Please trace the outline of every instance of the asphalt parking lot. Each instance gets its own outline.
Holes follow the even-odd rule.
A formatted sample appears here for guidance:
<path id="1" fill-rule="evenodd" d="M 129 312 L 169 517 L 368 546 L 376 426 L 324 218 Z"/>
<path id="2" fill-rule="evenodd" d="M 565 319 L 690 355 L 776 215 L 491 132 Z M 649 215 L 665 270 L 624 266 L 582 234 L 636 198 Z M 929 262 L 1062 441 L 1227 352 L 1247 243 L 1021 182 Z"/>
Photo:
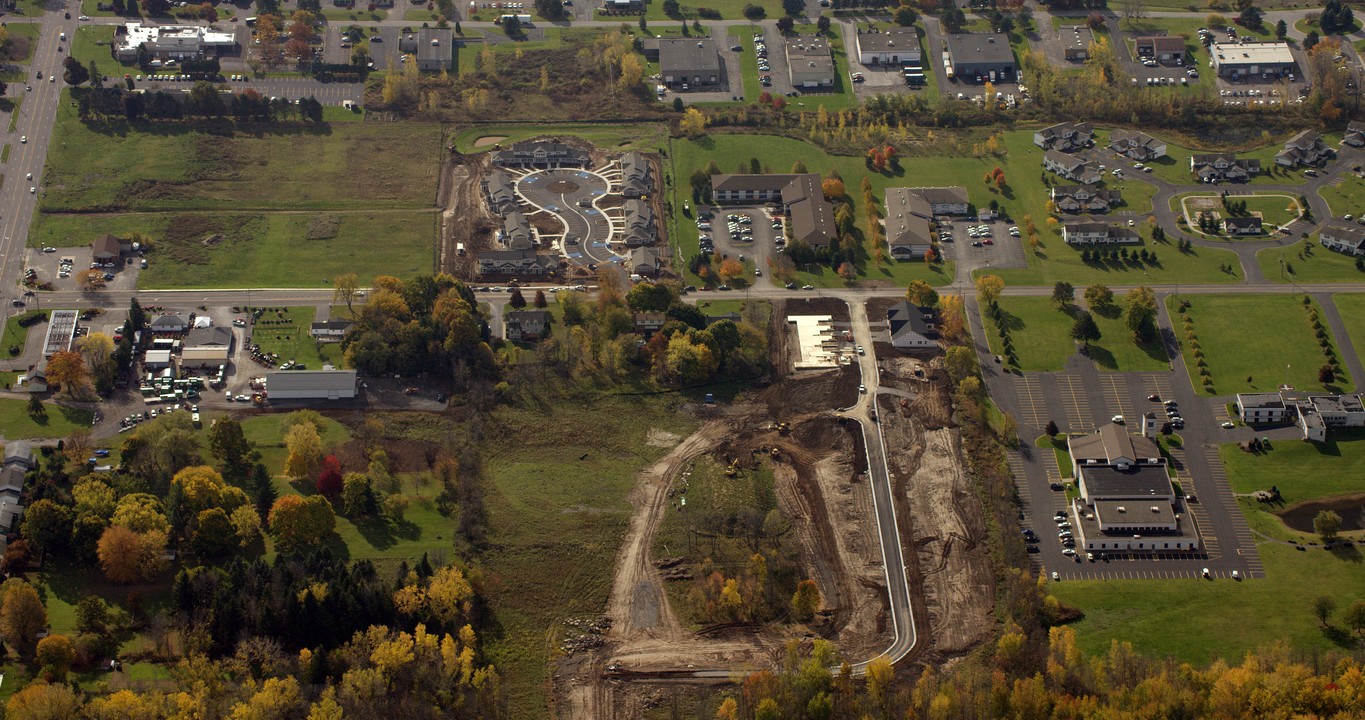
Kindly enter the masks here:
<path id="1" fill-rule="evenodd" d="M 700 234 L 711 239 L 714 254 L 718 256 L 742 257 L 764 273 L 763 278 L 768 276 L 768 258 L 776 252 L 775 240 L 782 236 L 782 229 L 772 228 L 773 216 L 765 206 L 721 206 L 705 208 L 712 213 L 711 230 L 701 230 Z M 746 228 L 752 230 L 750 234 L 739 233 L 737 237 L 732 237 L 727 228 L 730 215 L 751 218 L 748 225 L 735 221 L 741 229 Z M 750 277 L 750 281 L 756 284 L 763 281 L 758 277 Z"/>
<path id="2" fill-rule="evenodd" d="M 517 179 L 517 190 L 534 207 L 526 209 L 529 213 L 537 207 L 557 217 L 566 229 L 566 234 L 576 239 L 576 243 L 565 242 L 562 246 L 565 256 L 572 262 L 580 264 L 598 264 L 615 260 L 619 256 L 607 245 L 613 233 L 608 214 L 591 205 L 584 207 L 581 203 L 588 203 L 605 195 L 609 186 L 605 178 L 595 173 L 577 169 L 559 169 L 532 173 Z M 615 209 L 608 211 L 612 217 L 621 217 L 621 210 Z"/>
<path id="3" fill-rule="evenodd" d="M 974 267 L 999 268 L 1022 268 L 1027 266 L 1022 237 L 1017 238 L 1010 235 L 1009 230 L 1013 223 L 1001 220 L 983 222 L 967 218 L 960 218 L 948 223 L 941 223 L 939 232 L 950 232 L 953 241 L 940 243 L 956 259 L 970 259 Z M 988 235 L 976 238 L 970 237 L 969 228 L 984 227 L 990 231 Z"/>
<path id="4" fill-rule="evenodd" d="M 77 278 L 81 272 L 91 269 L 92 257 L 92 249 L 88 246 L 83 247 L 65 247 L 57 248 L 56 252 L 46 253 L 33 247 L 26 251 L 26 267 L 36 270 L 38 283 L 51 282 L 55 291 L 77 291 L 81 289 Z M 112 279 L 105 279 L 105 289 L 111 291 L 132 291 L 136 289 L 136 283 L 140 267 L 136 257 L 126 257 L 112 268 L 98 268 L 100 272 L 112 275 Z M 67 277 L 60 277 L 61 261 L 66 258 L 71 259 L 71 271 Z"/>

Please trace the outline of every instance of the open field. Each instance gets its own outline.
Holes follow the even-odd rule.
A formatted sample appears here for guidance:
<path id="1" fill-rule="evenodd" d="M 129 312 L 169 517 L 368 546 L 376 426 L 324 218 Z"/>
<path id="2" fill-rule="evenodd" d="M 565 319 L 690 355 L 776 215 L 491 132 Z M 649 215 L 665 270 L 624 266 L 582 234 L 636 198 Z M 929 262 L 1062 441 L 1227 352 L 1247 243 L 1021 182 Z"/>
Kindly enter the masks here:
<path id="1" fill-rule="evenodd" d="M 762 7 L 765 12 L 764 17 L 759 19 L 775 20 L 785 16 L 781 3 L 776 0 L 683 0 L 680 4 L 680 15 L 671 17 L 664 12 L 662 0 L 644 0 L 646 21 L 666 21 L 670 23 L 685 19 L 689 22 L 699 19 L 698 8 L 708 8 L 719 11 L 721 19 L 732 20 L 744 18 L 743 8 L 751 4 Z M 608 21 L 620 20 L 634 26 L 639 21 L 637 16 L 609 15 L 598 11 L 593 19 Z"/>
<path id="2" fill-rule="evenodd" d="M 1309 248 L 1304 240 L 1283 248 L 1268 248 L 1258 252 L 1256 258 L 1264 277 L 1269 281 L 1283 283 L 1292 282 L 1313 283 L 1352 282 L 1365 280 L 1365 273 L 1356 268 L 1356 258 L 1327 249 L 1315 243 Z"/>
<path id="3" fill-rule="evenodd" d="M 1256 454 L 1244 451 L 1231 443 L 1220 445 L 1220 452 L 1234 493 L 1242 494 L 1277 487 L 1288 504 L 1325 496 L 1361 491 L 1360 477 L 1365 476 L 1365 430 L 1347 428 L 1330 432 L 1327 442 L 1320 443 L 1289 440 L 1274 442 L 1270 451 Z"/>
<path id="4" fill-rule="evenodd" d="M 49 153 L 40 204 L 43 211 L 219 209 L 260 209 L 283 210 L 430 208 L 435 204 L 436 175 L 441 158 L 439 126 L 413 123 L 254 126 L 225 135 L 205 132 L 203 125 L 87 125 L 79 121 L 69 103 L 62 103 Z"/>
<path id="5" fill-rule="evenodd" d="M 1299 172 L 1286 170 L 1274 164 L 1274 156 L 1283 148 L 1283 144 L 1268 141 L 1269 144 L 1235 153 L 1240 158 L 1261 160 L 1261 172 L 1253 177 L 1247 185 L 1268 184 L 1302 184 L 1305 177 Z M 1146 163 L 1154 169 L 1152 174 L 1171 183 L 1180 184 L 1199 185 L 1192 176 L 1190 170 L 1190 159 L 1192 155 L 1213 152 L 1215 150 L 1186 148 L 1168 140 L 1168 153 L 1165 157 Z M 1206 188 L 1214 187 L 1216 192 L 1224 186 L 1201 186 Z M 1211 73 L 1206 72 L 1201 75 L 1211 77 Z"/>
<path id="6" fill-rule="evenodd" d="M 486 649 L 505 680 L 512 717 L 542 716 L 546 703 L 545 669 L 566 617 L 594 618 L 604 609 L 612 578 L 614 556 L 630 520 L 631 505 L 625 500 L 638 472 L 668 450 L 647 442 L 652 430 L 684 436 L 691 432 L 692 420 L 676 411 L 682 396 L 661 396 L 552 399 L 498 410 L 484 428 L 490 438 L 498 439 L 484 446 L 489 534 L 497 543 L 483 555 L 493 622 L 500 628 Z"/>
<path id="7" fill-rule="evenodd" d="M 25 348 L 29 330 L 35 328 L 44 332 L 47 328 L 47 323 L 40 323 L 30 328 L 24 328 L 19 325 L 19 320 L 31 312 L 21 312 L 6 318 L 2 335 L 0 339 L 0 358 L 7 358 L 11 357 L 9 350 L 12 347 L 18 347 L 18 352 L 14 355 L 22 355 Z M 36 311 L 47 315 L 46 311 Z"/>
<path id="8" fill-rule="evenodd" d="M 1167 297 L 1167 305 L 1196 392 L 1205 395 L 1229 395 L 1240 392 L 1271 391 L 1284 383 L 1305 391 L 1317 391 L 1325 388 L 1318 380 L 1318 371 L 1326 362 L 1313 333 L 1307 311 L 1298 295 L 1231 296 L 1225 295 Z M 1214 392 L 1207 392 L 1194 373 L 1196 364 L 1190 341 L 1186 339 L 1178 308 L 1181 298 L 1192 303 L 1188 312 L 1212 377 Z M 1354 387 L 1352 378 L 1339 378 L 1331 387 L 1345 391 Z M 1245 322 L 1247 318 L 1256 318 L 1254 323 Z"/>
<path id="9" fill-rule="evenodd" d="M 8 23 L 5 28 L 10 38 L 9 42 L 13 49 L 7 51 L 7 61 L 18 63 L 29 63 L 32 59 L 36 48 L 40 27 L 39 23 Z"/>
<path id="10" fill-rule="evenodd" d="M 1136 651 L 1200 665 L 1221 658 L 1235 665 L 1245 653 L 1279 640 L 1287 640 L 1296 652 L 1307 654 L 1338 648 L 1310 612 L 1311 599 L 1323 594 L 1334 598 L 1340 609 L 1359 599 L 1359 588 L 1365 584 L 1365 571 L 1357 555 L 1340 557 L 1316 547 L 1301 552 L 1286 544 L 1262 542 L 1258 548 L 1267 576 L 1265 580 L 1134 580 L 1070 581 L 1050 584 L 1049 591 L 1063 601 L 1081 607 L 1086 617 L 1073 624 L 1081 648 L 1088 653 L 1105 653 L 1115 637 L 1132 643 Z"/>
<path id="11" fill-rule="evenodd" d="M 50 401 L 43 402 L 47 411 L 45 416 L 33 418 L 27 412 L 27 400 L 0 398 L 0 436 L 9 439 L 48 438 L 60 438 L 79 428 L 89 429 L 92 415 L 89 411 L 64 407 Z"/>
<path id="12" fill-rule="evenodd" d="M 310 326 L 316 315 L 315 307 L 287 307 L 279 311 L 265 313 L 256 323 L 252 332 L 252 341 L 260 346 L 264 353 L 278 353 L 282 361 L 291 360 L 305 364 L 310 369 L 320 369 L 324 362 L 339 367 L 344 366 L 340 342 L 317 342 L 309 334 Z"/>
<path id="13" fill-rule="evenodd" d="M 110 49 L 114 34 L 115 27 L 111 25 L 83 25 L 78 27 L 71 40 L 70 52 L 72 57 L 80 61 L 88 67 L 92 61 L 102 73 L 114 77 L 119 77 L 128 72 L 138 73 L 138 66 L 135 62 L 123 63 L 114 58 Z"/>
<path id="14" fill-rule="evenodd" d="M 1365 294 L 1357 293 L 1340 293 L 1332 296 L 1332 300 L 1341 317 L 1354 348 L 1359 354 L 1365 347 Z M 1318 252 L 1330 252 L 1319 249 Z M 1354 261 L 1351 266 L 1354 272 Z M 1338 253 L 1329 253 L 1335 256 Z"/>
<path id="15" fill-rule="evenodd" d="M 1010 338 L 1023 371 L 1060 371 L 1071 356 L 1078 351 L 1078 343 L 1069 336 L 1073 321 L 1072 316 L 1059 310 L 1049 297 L 1004 297 L 999 304 L 1005 313 L 1004 322 L 1010 330 Z M 1122 372 L 1164 370 L 1168 361 L 1159 345 L 1140 346 L 1133 342 L 1118 312 L 1103 314 L 1091 313 L 1101 331 L 1101 339 L 1090 344 L 1089 355 L 1102 370 Z M 985 320 L 991 353 L 1003 354 L 1002 341 L 988 316 Z"/>
<path id="16" fill-rule="evenodd" d="M 266 212 L 163 213 L 100 215 L 39 214 L 30 242 L 66 246 L 85 245 L 105 231 L 126 237 L 132 232 L 140 233 L 153 242 L 147 257 L 150 266 L 139 275 L 140 288 L 226 287 L 243 288 L 330 286 L 332 278 L 341 273 L 356 272 L 364 283 L 379 273 L 405 277 L 432 272 L 437 215 L 430 212 L 369 212 L 320 213 Z"/>

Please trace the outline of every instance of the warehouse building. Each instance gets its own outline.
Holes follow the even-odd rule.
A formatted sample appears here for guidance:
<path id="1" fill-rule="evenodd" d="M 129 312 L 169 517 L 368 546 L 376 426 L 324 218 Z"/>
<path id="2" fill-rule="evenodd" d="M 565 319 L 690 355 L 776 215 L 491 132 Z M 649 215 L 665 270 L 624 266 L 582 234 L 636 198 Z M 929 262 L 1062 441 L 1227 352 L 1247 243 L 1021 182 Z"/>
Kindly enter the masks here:
<path id="1" fill-rule="evenodd" d="M 919 65 L 922 58 L 921 46 L 917 32 L 913 27 L 898 27 L 879 32 L 868 32 L 857 34 L 856 43 L 859 62 L 865 65 L 901 65 L 908 64 Z"/>
<path id="2" fill-rule="evenodd" d="M 954 71 L 950 76 L 965 82 L 1014 82 L 1018 74 L 1018 67 L 1006 35 L 999 33 L 950 34 L 947 38 L 948 55 Z"/>
<path id="3" fill-rule="evenodd" d="M 1069 28 L 1064 27 L 1059 29 L 1058 33 L 1064 49 L 1064 59 L 1070 62 L 1085 62 L 1089 57 L 1089 49 L 1094 40 L 1094 33 L 1088 26 L 1076 25 Z"/>
<path id="4" fill-rule="evenodd" d="M 1289 46 L 1286 42 L 1264 42 L 1262 43 L 1214 43 L 1210 48 L 1210 53 L 1216 74 L 1221 77 L 1236 79 L 1273 79 L 1293 75 L 1295 70 L 1295 62 Z"/>
<path id="5" fill-rule="evenodd" d="M 722 82 L 722 64 L 716 44 L 709 38 L 696 40 L 688 38 L 658 38 L 660 71 L 663 83 L 671 88 L 685 90 L 710 89 Z"/>
<path id="6" fill-rule="evenodd" d="M 194 328 L 186 335 L 181 360 L 181 367 L 210 367 L 215 368 L 228 362 L 233 338 L 233 334 L 230 328 L 219 326 L 201 328 Z"/>
<path id="7" fill-rule="evenodd" d="M 357 372 L 353 370 L 339 370 L 326 366 L 320 370 L 296 370 L 268 372 L 265 377 L 268 396 L 271 400 L 308 399 L 320 399 L 333 400 L 355 398 L 357 391 Z"/>
<path id="8" fill-rule="evenodd" d="M 835 80 L 835 69 L 830 46 L 825 38 L 817 36 L 799 36 L 785 40 L 790 79 L 793 87 L 800 89 L 832 88 Z"/>

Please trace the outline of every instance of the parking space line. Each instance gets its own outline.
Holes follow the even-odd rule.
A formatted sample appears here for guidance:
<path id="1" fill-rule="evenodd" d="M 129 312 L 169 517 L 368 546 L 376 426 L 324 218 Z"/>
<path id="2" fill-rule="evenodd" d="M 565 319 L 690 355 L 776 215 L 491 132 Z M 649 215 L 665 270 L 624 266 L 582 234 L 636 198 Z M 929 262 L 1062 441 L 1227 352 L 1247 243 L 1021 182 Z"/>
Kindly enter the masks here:
<path id="1" fill-rule="evenodd" d="M 1122 415 L 1126 418 L 1133 417 L 1133 407 L 1127 386 L 1126 377 L 1122 375 L 1102 374 L 1099 379 L 1105 401 L 1109 406 L 1105 408 L 1105 415 Z"/>
<path id="2" fill-rule="evenodd" d="M 1046 409 L 1038 376 L 1024 375 L 1017 380 L 1017 394 L 1019 399 L 1021 411 L 1021 419 L 1025 424 L 1037 428 L 1046 426 Z"/>
<path id="3" fill-rule="evenodd" d="M 1089 432 L 1094 430 L 1095 425 L 1090 406 L 1082 380 L 1079 376 L 1066 374 L 1059 374 L 1055 376 L 1064 408 L 1067 414 L 1068 427 L 1071 432 Z"/>

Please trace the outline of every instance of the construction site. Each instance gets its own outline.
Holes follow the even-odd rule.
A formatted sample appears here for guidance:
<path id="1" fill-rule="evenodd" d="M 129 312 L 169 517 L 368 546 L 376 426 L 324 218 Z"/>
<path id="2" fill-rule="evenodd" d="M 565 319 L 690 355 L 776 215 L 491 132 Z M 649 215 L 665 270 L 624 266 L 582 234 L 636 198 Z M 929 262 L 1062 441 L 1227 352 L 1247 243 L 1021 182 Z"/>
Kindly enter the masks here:
<path id="1" fill-rule="evenodd" d="M 539 138 L 506 146 L 495 142 L 481 146 L 481 152 L 461 153 L 451 147 L 442 169 L 438 194 L 442 204 L 437 263 L 439 270 L 465 280 L 503 280 L 550 279 L 559 283 L 594 280 L 600 267 L 617 267 L 629 277 L 642 260 L 632 250 L 647 249 L 655 264 L 645 276 L 672 277 L 664 216 L 661 166 L 657 155 L 602 150 L 574 137 Z M 526 148 L 559 147 L 570 156 L 564 160 L 532 158 Z M 488 262 L 490 258 L 511 252 L 535 258 L 517 265 Z"/>
<path id="2" fill-rule="evenodd" d="M 860 329 L 842 300 L 822 299 L 775 301 L 770 327 L 771 381 L 728 402 L 691 408 L 702 421 L 692 436 L 671 439 L 671 452 L 639 474 L 631 498 L 635 512 L 616 559 L 615 579 L 594 643 L 565 650 L 553 673 L 556 718 L 640 718 L 662 705 L 700 712 L 719 689 L 753 671 L 778 667 L 789 643 L 827 639 L 859 673 L 864 662 L 899 647 L 889 572 L 870 478 L 890 476 L 905 583 L 909 588 L 913 640 L 907 650 L 888 656 L 904 665 L 943 664 L 971 650 L 993 632 L 994 585 L 983 510 L 963 468 L 959 434 L 952 421 L 950 384 L 939 351 L 904 354 L 879 341 L 873 357 L 859 356 L 855 342 L 873 349 L 865 319 Z M 678 538 L 679 519 L 713 496 L 697 487 L 703 483 L 768 488 L 776 507 L 749 545 L 731 538 L 745 552 L 765 552 L 772 562 L 793 561 L 797 577 L 815 581 L 820 593 L 820 610 L 804 622 L 787 615 L 763 621 L 702 622 L 686 588 L 703 582 L 705 572 L 732 573 L 731 564 L 708 557 L 725 549 L 723 523 L 689 525 L 686 542 L 661 543 L 660 537 Z M 794 317 L 820 317 L 829 329 L 821 348 L 835 359 L 829 367 L 804 370 Z M 863 377 L 872 361 L 880 378 Z M 853 316 L 865 318 L 868 308 L 856 307 Z"/>

